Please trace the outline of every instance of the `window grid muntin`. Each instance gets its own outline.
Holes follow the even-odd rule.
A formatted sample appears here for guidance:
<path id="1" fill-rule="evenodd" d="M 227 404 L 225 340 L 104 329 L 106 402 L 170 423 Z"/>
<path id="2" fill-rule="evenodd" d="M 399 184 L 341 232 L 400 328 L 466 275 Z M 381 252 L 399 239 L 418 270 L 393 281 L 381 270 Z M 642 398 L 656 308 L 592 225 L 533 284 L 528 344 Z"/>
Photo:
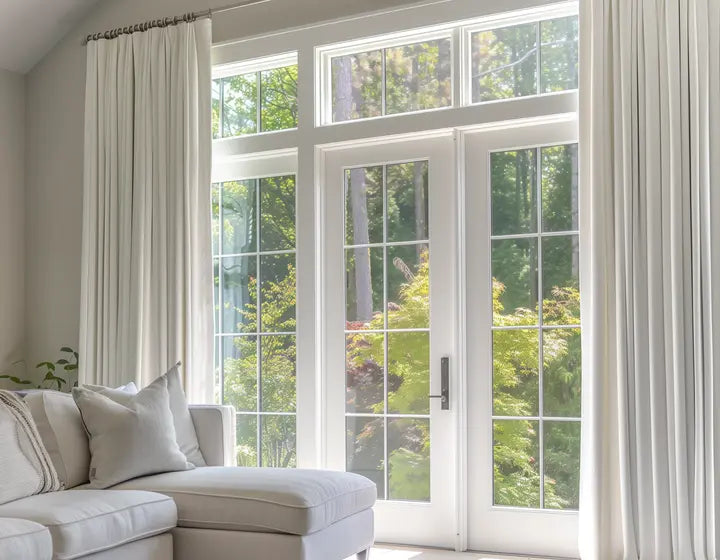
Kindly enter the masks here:
<path id="1" fill-rule="evenodd" d="M 235 419 L 236 423 L 239 417 L 254 417 L 256 421 L 256 466 L 263 467 L 263 445 L 262 441 L 263 417 L 297 417 L 297 408 L 291 412 L 264 411 L 262 400 L 262 338 L 270 336 L 294 336 L 297 346 L 297 329 L 293 331 L 265 332 L 262 326 L 261 281 L 261 256 L 293 255 L 296 261 L 297 249 L 261 251 L 261 180 L 285 177 L 293 177 L 295 192 L 297 192 L 297 178 L 295 174 L 284 174 L 222 181 L 214 184 L 218 192 L 218 254 L 213 256 L 213 262 L 218 262 L 218 330 L 215 334 L 219 370 L 220 402 L 225 403 L 225 371 L 224 340 L 243 337 L 256 337 L 256 411 L 236 411 Z M 223 283 L 223 259 L 253 257 L 256 261 L 256 331 L 235 333 L 225 331 L 223 323 L 224 310 Z M 224 212 L 223 197 L 225 183 L 241 183 L 252 182 L 255 195 L 255 222 L 253 226 L 255 237 L 255 251 L 223 254 Z M 295 442 L 295 452 L 297 456 L 297 421 L 296 425 Z M 297 228 L 297 216 L 295 216 L 295 228 Z"/>
<path id="2" fill-rule="evenodd" d="M 389 161 L 379 164 L 371 164 L 348 167 L 343 170 L 343 248 L 344 270 L 343 274 L 347 274 L 346 256 L 348 249 L 367 248 L 383 248 L 383 299 L 382 303 L 383 321 L 383 329 L 370 329 L 352 330 L 345 328 L 343 332 L 346 341 L 348 335 L 383 334 L 383 413 L 349 412 L 345 409 L 345 430 L 347 434 L 347 418 L 383 419 L 383 496 L 377 496 L 379 500 L 396 502 L 411 501 L 419 503 L 429 503 L 430 499 L 426 502 L 400 499 L 390 499 L 389 439 L 388 434 L 389 421 L 395 419 L 426 420 L 429 428 L 431 415 L 415 413 L 389 413 L 389 385 L 388 342 L 390 333 L 427 333 L 430 337 L 431 327 L 403 328 L 388 328 L 388 299 L 387 252 L 388 248 L 396 247 L 425 245 L 430 253 L 430 223 L 427 224 L 428 237 L 420 240 L 388 242 L 387 168 L 392 165 L 415 164 L 426 163 L 428 170 L 430 161 L 420 158 L 412 160 Z M 346 204 L 348 172 L 355 169 L 365 169 L 382 166 L 383 230 L 383 242 L 363 244 L 347 244 L 347 219 Z M 347 313 L 347 282 L 345 282 L 344 297 L 344 313 Z M 346 467 L 347 465 L 347 449 L 346 451 Z"/>
<path id="3" fill-rule="evenodd" d="M 579 236 L 579 229 L 547 232 L 543 231 L 542 212 L 543 201 L 541 156 L 543 149 L 558 146 L 577 146 L 577 142 L 561 142 L 519 147 L 492 151 L 488 157 L 490 162 L 493 154 L 525 150 L 534 150 L 536 159 L 535 180 L 537 185 L 536 206 L 535 210 L 537 223 L 535 232 L 514 234 L 489 235 L 490 243 L 496 240 L 519 239 L 536 240 L 537 266 L 537 280 L 538 306 L 537 323 L 533 325 L 520 325 L 512 326 L 496 325 L 491 320 L 491 332 L 518 330 L 536 331 L 538 338 L 538 415 L 521 416 L 503 415 L 495 415 L 494 402 L 495 393 L 493 384 L 494 373 L 491 377 L 491 423 L 493 454 L 493 464 L 495 452 L 494 436 L 495 420 L 538 422 L 538 452 L 540 480 L 539 497 L 540 507 L 529 507 L 494 503 L 495 476 L 492 477 L 493 497 L 492 508 L 507 509 L 521 509 L 525 511 L 578 511 L 574 508 L 556 509 L 545 507 L 545 422 L 581 423 L 581 417 L 569 416 L 565 417 L 549 416 L 544 414 L 544 342 L 543 333 L 548 330 L 580 330 L 580 324 L 564 325 L 544 324 L 543 311 L 543 238 Z M 494 371 L 494 340 L 491 344 L 491 367 Z M 492 201 L 492 184 L 490 184 L 489 195 Z M 491 279 L 495 276 L 491 265 Z M 492 202 L 489 208 L 492 213 Z"/>

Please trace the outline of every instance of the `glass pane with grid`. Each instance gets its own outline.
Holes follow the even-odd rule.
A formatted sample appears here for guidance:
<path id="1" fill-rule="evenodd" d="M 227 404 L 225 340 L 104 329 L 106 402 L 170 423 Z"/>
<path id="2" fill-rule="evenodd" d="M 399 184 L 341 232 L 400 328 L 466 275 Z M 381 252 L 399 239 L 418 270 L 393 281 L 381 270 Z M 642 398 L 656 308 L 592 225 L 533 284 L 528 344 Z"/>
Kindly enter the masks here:
<path id="1" fill-rule="evenodd" d="M 574 15 L 565 17 L 472 32 L 470 37 L 471 97 L 473 103 L 478 103 L 576 89 L 578 85 L 578 17 Z"/>
<path id="2" fill-rule="evenodd" d="M 297 91 L 298 65 L 290 65 L 237 75 L 214 79 L 212 86 L 212 130 L 214 139 L 242 136 L 264 132 L 292 129 L 297 127 L 298 112 Z"/>
<path id="3" fill-rule="evenodd" d="M 296 466 L 296 371 L 295 176 L 288 175 L 220 183 L 212 186 L 212 206 L 214 263 L 216 363 L 220 401 L 235 406 L 237 413 L 237 458 L 240 466 L 292 467 Z"/>
<path id="4" fill-rule="evenodd" d="M 337 122 L 448 107 L 452 105 L 452 39 L 447 37 L 339 56 L 330 58 L 332 112 L 332 122 Z"/>
<path id="5" fill-rule="evenodd" d="M 577 509 L 579 488 L 581 348 L 579 292 L 578 156 L 576 143 L 496 152 L 490 155 L 491 183 L 491 224 L 493 400 L 493 422 L 494 504 L 502 506 L 554 509 Z"/>
<path id="6" fill-rule="evenodd" d="M 385 500 L 430 501 L 430 427 L 429 404 L 430 354 L 429 293 L 428 164 L 425 160 L 347 169 L 345 173 L 345 207 L 346 321 L 345 326 L 346 354 L 346 470 L 366 475 L 377 483 L 380 498 Z"/>

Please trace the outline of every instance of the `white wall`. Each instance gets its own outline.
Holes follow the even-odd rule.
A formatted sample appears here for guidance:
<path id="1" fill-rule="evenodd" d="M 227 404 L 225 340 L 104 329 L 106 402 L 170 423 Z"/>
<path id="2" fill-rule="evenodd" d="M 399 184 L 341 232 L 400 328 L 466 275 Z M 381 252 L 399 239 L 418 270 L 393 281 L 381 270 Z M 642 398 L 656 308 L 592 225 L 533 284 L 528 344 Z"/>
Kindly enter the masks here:
<path id="1" fill-rule="evenodd" d="M 83 22 L 52 50 L 27 76 L 27 119 L 26 240 L 27 254 L 26 277 L 26 343 L 28 363 L 53 358 L 62 345 L 78 346 L 82 199 L 85 51 L 79 40 L 86 34 L 156 18 L 230 4 L 230 0 L 105 0 L 98 5 Z M 408 0 L 273 0 L 268 3 L 218 14 L 213 19 L 214 43 L 408 3 Z"/>
<path id="2" fill-rule="evenodd" d="M 6 369 L 9 363 L 23 357 L 25 303 L 24 242 L 24 165 L 25 143 L 25 79 L 22 75 L 0 69 L 0 371 Z"/>

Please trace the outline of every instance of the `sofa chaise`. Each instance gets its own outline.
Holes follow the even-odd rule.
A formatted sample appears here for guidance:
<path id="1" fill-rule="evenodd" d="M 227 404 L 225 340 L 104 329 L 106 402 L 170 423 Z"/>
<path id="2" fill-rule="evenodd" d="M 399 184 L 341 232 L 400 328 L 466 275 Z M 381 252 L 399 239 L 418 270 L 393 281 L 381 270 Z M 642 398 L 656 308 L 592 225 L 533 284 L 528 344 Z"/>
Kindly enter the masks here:
<path id="1" fill-rule="evenodd" d="M 365 559 L 373 542 L 373 506 L 376 499 L 376 486 L 366 478 L 350 473 L 314 470 L 233 467 L 235 442 L 235 411 L 229 406 L 191 406 L 190 411 L 202 454 L 208 466 L 136 478 L 105 490 L 91 490 L 84 484 L 68 490 L 35 495 L 0 505 L 0 518 L 12 518 L 8 521 L 0 520 L 0 558 L 47 559 L 48 544 L 51 539 L 54 559 L 139 560 L 343 560 L 356 554 Z M 62 437 L 64 427 L 56 426 L 59 446 L 72 446 L 72 437 Z M 3 555 L 3 546 L 10 550 L 26 551 L 19 555 Z"/>

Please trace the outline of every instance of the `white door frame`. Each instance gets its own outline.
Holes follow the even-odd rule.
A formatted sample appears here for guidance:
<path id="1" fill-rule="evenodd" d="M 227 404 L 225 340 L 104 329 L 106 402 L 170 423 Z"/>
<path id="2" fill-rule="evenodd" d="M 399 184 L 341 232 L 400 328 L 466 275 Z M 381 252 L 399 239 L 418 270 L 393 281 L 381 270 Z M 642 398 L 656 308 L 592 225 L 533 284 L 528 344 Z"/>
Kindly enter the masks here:
<path id="1" fill-rule="evenodd" d="M 454 134 L 450 129 L 427 133 L 379 138 L 317 147 L 319 187 L 317 204 L 321 224 L 317 245 L 321 265 L 318 286 L 320 329 L 319 335 L 322 378 L 319 402 L 323 403 L 320 440 L 322 444 L 321 460 L 326 469 L 345 470 L 345 410 L 344 273 L 343 174 L 345 168 L 425 159 L 429 160 L 429 196 L 431 259 L 431 394 L 440 392 L 440 356 L 450 356 L 450 411 L 441 410 L 439 399 L 430 400 L 431 434 L 431 503 L 379 501 L 376 506 L 376 538 L 380 541 L 455 548 L 458 531 L 456 462 L 459 407 L 456 322 L 457 310 L 457 254 L 456 229 L 457 189 Z M 447 227 L 437 227 L 447 222 Z"/>

